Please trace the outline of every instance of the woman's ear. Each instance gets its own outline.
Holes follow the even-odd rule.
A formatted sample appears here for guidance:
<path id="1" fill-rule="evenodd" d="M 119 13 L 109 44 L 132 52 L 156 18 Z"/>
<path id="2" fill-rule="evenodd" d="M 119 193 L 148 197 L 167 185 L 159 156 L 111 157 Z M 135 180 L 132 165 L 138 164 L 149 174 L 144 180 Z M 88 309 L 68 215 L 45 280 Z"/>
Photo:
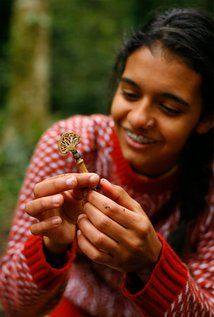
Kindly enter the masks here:
<path id="1" fill-rule="evenodd" d="M 204 134 L 208 132 L 208 131 L 214 127 L 214 125 L 213 120 L 206 118 L 202 120 L 197 124 L 196 128 L 196 132 L 199 134 Z"/>

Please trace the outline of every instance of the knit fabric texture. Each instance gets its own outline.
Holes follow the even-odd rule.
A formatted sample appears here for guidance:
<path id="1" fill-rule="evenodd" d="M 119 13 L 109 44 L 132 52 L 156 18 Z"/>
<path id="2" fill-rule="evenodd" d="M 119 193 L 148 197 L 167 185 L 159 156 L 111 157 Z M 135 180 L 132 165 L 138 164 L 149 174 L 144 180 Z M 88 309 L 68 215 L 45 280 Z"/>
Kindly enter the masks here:
<path id="1" fill-rule="evenodd" d="M 25 212 L 25 204 L 34 198 L 33 191 L 35 184 L 49 177 L 65 173 L 78 172 L 71 154 L 63 157 L 58 153 L 57 142 L 62 132 L 69 131 L 74 131 L 81 136 L 81 144 L 77 147 L 83 156 L 89 172 L 95 172 L 115 184 L 122 186 L 132 198 L 139 202 L 151 221 L 161 207 L 168 202 L 173 192 L 179 185 L 179 171 L 175 169 L 160 177 L 154 179 L 140 175 L 134 172 L 123 157 L 114 127 L 114 122 L 110 116 L 98 114 L 90 116 L 76 116 L 58 122 L 45 132 L 41 138 L 35 150 L 26 173 L 26 177 L 22 186 L 9 238 L 7 250 L 1 260 L 0 283 L 0 297 L 8 316 L 42 316 L 52 312 L 61 299 L 65 308 L 59 314 L 55 313 L 51 316 L 87 316 L 118 317 L 159 316 L 213 316 L 214 308 L 213 298 L 214 292 L 213 270 L 214 264 L 213 208 L 214 196 L 210 190 L 207 200 L 207 208 L 196 222 L 194 228 L 190 234 L 190 242 L 196 246 L 196 251 L 187 251 L 183 259 L 179 258 L 170 246 L 167 241 L 170 232 L 175 229 L 180 215 L 178 207 L 174 207 L 170 214 L 162 218 L 154 225 L 162 245 L 161 255 L 145 285 L 135 294 L 128 288 L 130 276 L 93 262 L 85 256 L 76 252 L 77 246 L 67 252 L 67 261 L 62 268 L 54 268 L 47 262 L 44 252 L 41 237 L 31 235 L 29 228 L 36 221 Z M 72 309 L 69 310 L 69 304 L 74 307 L 75 312 L 71 313 Z"/>

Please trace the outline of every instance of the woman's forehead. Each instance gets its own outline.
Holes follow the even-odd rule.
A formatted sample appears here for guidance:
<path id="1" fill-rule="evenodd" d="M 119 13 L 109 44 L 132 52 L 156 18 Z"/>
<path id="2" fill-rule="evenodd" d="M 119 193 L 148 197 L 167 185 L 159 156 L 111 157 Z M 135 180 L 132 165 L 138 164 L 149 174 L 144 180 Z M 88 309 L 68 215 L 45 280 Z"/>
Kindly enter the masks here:
<path id="1" fill-rule="evenodd" d="M 139 85 L 146 88 L 163 92 L 163 91 L 168 90 L 172 91 L 176 90 L 180 90 L 185 96 L 184 97 L 189 99 L 191 95 L 197 93 L 195 92 L 200 92 L 201 82 L 201 76 L 198 74 L 182 61 L 181 58 L 177 57 L 164 49 L 163 50 L 161 46 L 151 49 L 147 47 L 143 47 L 139 49 L 130 55 L 128 59 L 122 76 L 128 77 L 134 81 Z"/>

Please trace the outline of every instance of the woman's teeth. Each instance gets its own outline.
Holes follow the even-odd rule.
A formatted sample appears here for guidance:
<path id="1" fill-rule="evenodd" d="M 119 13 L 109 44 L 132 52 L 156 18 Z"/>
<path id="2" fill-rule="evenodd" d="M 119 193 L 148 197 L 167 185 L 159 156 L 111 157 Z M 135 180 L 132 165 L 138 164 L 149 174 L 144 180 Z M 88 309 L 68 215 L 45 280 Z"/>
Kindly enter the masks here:
<path id="1" fill-rule="evenodd" d="M 126 130 L 127 134 L 130 138 L 136 142 L 140 143 L 141 144 L 149 144 L 154 143 L 154 141 L 147 139 L 147 138 L 140 135 L 137 135 L 128 130 Z"/>

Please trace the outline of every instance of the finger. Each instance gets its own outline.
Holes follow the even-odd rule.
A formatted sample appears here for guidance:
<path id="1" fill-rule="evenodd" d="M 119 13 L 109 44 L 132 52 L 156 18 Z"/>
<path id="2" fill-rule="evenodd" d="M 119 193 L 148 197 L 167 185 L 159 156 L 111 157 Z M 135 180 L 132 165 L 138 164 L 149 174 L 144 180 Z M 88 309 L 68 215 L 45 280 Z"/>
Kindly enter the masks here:
<path id="1" fill-rule="evenodd" d="M 67 174 L 60 176 L 62 177 L 57 177 L 49 178 L 37 184 L 36 185 L 34 189 L 34 194 L 36 198 L 42 197 L 44 196 L 53 195 L 71 189 L 81 187 L 93 187 L 99 184 L 99 177 L 97 174 L 93 173 L 73 173 L 71 174 Z"/>
<path id="2" fill-rule="evenodd" d="M 116 222 L 120 225 L 126 228 L 131 228 L 135 227 L 139 217 L 140 215 L 142 218 L 142 214 L 139 214 L 124 207 L 118 204 L 111 199 L 95 191 L 91 190 L 87 196 L 87 200 L 104 214 L 106 215 Z"/>
<path id="3" fill-rule="evenodd" d="M 27 203 L 25 206 L 25 210 L 30 216 L 34 217 L 38 217 L 42 213 L 45 211 L 54 209 L 59 207 L 62 206 L 64 199 L 63 200 L 63 195 L 59 194 L 58 194 L 56 195 L 55 195 L 39 198 L 36 199 Z"/>
<path id="4" fill-rule="evenodd" d="M 129 231 L 113 220 L 107 216 L 93 205 L 91 203 L 87 202 L 84 206 L 84 211 L 87 216 L 92 224 L 101 232 L 109 237 L 113 239 L 117 242 L 119 242 L 127 244 L 127 242 L 129 238 Z"/>
<path id="5" fill-rule="evenodd" d="M 78 226 L 81 231 L 83 234 L 87 239 L 89 241 L 98 249 L 107 253 L 111 254 L 112 256 L 116 254 L 118 249 L 118 243 L 110 238 L 106 235 L 99 231 L 89 220 L 86 215 L 81 214 L 78 218 Z"/>
<path id="6" fill-rule="evenodd" d="M 106 195 L 117 203 L 125 207 L 130 210 L 138 212 L 139 210 L 142 214 L 143 211 L 142 208 L 138 202 L 129 196 L 129 194 L 120 186 L 112 184 L 107 180 L 103 178 L 102 178 L 100 182 L 100 185 Z"/>
<path id="7" fill-rule="evenodd" d="M 48 219 L 34 224 L 30 227 L 31 233 L 35 235 L 43 235 L 48 234 L 48 232 L 52 229 L 56 228 L 57 227 L 62 223 L 62 219 L 58 216 L 53 217 L 49 218 Z"/>
<path id="8" fill-rule="evenodd" d="M 112 257 L 109 255 L 99 250 L 95 247 L 93 245 L 81 232 L 79 229 L 77 232 L 77 237 L 78 245 L 81 251 L 89 258 L 93 261 L 102 264 L 110 264 L 112 261 Z"/>

